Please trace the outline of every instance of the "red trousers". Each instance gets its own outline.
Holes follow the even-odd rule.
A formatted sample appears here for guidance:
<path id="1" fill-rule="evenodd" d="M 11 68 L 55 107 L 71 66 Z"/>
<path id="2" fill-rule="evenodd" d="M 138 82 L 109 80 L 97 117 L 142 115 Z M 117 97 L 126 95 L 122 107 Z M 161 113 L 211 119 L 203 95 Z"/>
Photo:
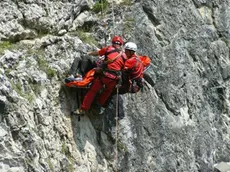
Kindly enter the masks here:
<path id="1" fill-rule="evenodd" d="M 89 90 L 85 96 L 81 106 L 81 109 L 86 110 L 90 109 L 92 103 L 96 95 L 103 87 L 105 84 L 105 89 L 103 91 L 100 95 L 98 99 L 98 103 L 102 106 L 104 105 L 107 99 L 108 99 L 117 83 L 117 81 L 109 78 L 103 77 L 99 78 L 97 78 L 94 80 L 92 85 Z"/>

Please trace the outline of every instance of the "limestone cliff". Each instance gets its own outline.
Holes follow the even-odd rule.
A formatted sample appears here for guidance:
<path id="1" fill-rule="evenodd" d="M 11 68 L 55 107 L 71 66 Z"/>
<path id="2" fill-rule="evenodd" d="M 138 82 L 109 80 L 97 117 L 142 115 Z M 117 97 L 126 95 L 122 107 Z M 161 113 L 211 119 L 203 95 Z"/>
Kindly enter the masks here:
<path id="1" fill-rule="evenodd" d="M 0 172 L 105 172 L 119 171 L 124 172 L 207 172 L 214 171 L 214 164 L 230 161 L 230 79 L 230 62 L 229 58 L 230 42 L 230 1 L 226 0 L 134 0 L 104 1 L 102 6 L 99 1 L 84 0 L 1 0 L 0 5 L 0 131 Z M 67 88 L 63 85 L 63 79 L 71 73 L 81 70 L 81 61 L 87 60 L 84 57 L 85 52 L 94 50 L 110 43 L 110 37 L 115 34 L 124 36 L 125 41 L 132 41 L 138 44 L 138 53 L 150 56 L 152 60 L 151 66 L 147 73 L 148 86 L 143 91 L 136 94 L 119 95 L 119 122 L 117 142 L 118 154 L 118 164 L 115 160 L 116 136 L 115 114 L 116 110 L 116 96 L 114 96 L 109 106 L 103 115 L 98 115 L 98 109 L 95 107 L 79 120 L 77 116 L 71 116 L 69 112 L 78 107 L 86 90 Z"/>

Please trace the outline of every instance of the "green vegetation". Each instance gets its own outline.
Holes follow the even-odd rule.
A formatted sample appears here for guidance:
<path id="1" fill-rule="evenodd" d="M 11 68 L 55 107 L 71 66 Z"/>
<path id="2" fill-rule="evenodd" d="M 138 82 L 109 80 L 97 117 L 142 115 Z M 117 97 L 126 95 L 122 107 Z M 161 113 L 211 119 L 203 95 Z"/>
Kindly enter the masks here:
<path id="1" fill-rule="evenodd" d="M 124 5 L 129 6 L 131 5 L 131 0 L 123 0 L 123 3 L 122 1 L 120 5 Z"/>
<path id="2" fill-rule="evenodd" d="M 7 68 L 5 71 L 6 76 L 10 76 L 9 75 L 11 71 L 11 69 Z"/>
<path id="3" fill-rule="evenodd" d="M 74 168 L 72 163 L 69 163 L 68 166 L 68 172 L 74 172 Z"/>
<path id="4" fill-rule="evenodd" d="M 56 74 L 56 71 L 51 68 L 48 64 L 47 61 L 43 60 L 45 59 L 41 57 L 39 57 L 38 56 L 37 61 L 39 68 L 45 72 L 46 72 L 47 75 L 49 79 L 53 78 Z"/>
<path id="5" fill-rule="evenodd" d="M 68 155 L 68 149 L 65 143 L 63 143 L 61 149 L 61 153 L 66 155 L 67 153 Z"/>
<path id="6" fill-rule="evenodd" d="M 0 54 L 3 54 L 4 50 L 8 49 L 12 49 L 13 45 L 13 44 L 8 41 L 4 41 L 0 42 Z"/>
<path id="7" fill-rule="evenodd" d="M 102 13 L 108 8 L 109 4 L 107 0 L 100 0 L 102 1 L 97 1 L 94 5 L 92 10 L 96 13 L 102 12 L 100 13 Z"/>
<path id="8" fill-rule="evenodd" d="M 37 60 L 38 65 L 40 69 L 45 70 L 46 69 L 48 64 L 47 63 L 42 57 L 38 57 Z"/>
<path id="9" fill-rule="evenodd" d="M 22 88 L 20 83 L 17 83 L 13 86 L 14 88 L 17 92 L 17 93 L 22 93 Z M 22 94 L 20 94 L 20 95 L 21 95 Z"/>
<path id="10" fill-rule="evenodd" d="M 48 78 L 52 78 L 56 75 L 56 71 L 50 67 L 48 67 L 46 71 Z"/>
<path id="11" fill-rule="evenodd" d="M 39 84 L 35 83 L 30 83 L 30 86 L 36 96 L 37 95 L 41 92 L 41 86 Z"/>
<path id="12" fill-rule="evenodd" d="M 19 83 L 15 83 L 11 82 L 11 84 L 13 88 L 20 96 L 25 98 L 26 99 L 31 103 L 34 99 L 34 97 L 32 93 L 28 92 L 23 92 L 22 86 L 21 83 L 17 82 Z"/>
<path id="13" fill-rule="evenodd" d="M 27 47 L 29 46 L 25 47 L 24 49 L 27 49 L 27 53 L 26 51 L 27 56 L 34 56 L 35 55 L 40 56 L 44 56 L 44 50 L 42 49 L 35 50 L 31 47 Z"/>
<path id="14" fill-rule="evenodd" d="M 68 172 L 74 172 L 74 166 L 73 168 L 74 160 L 71 155 L 65 143 L 63 143 L 61 149 L 61 153 L 62 153 L 66 155 L 69 161 L 68 163 L 68 167 L 66 168 L 68 168 Z"/>
<path id="15" fill-rule="evenodd" d="M 28 93 L 30 94 L 23 94 L 23 97 L 27 99 L 30 103 L 32 103 L 34 99 L 34 97 L 32 93 Z"/>
<path id="16" fill-rule="evenodd" d="M 25 164 L 29 165 L 29 166 L 33 164 L 34 164 L 33 160 L 29 158 L 25 158 L 25 161 L 24 159 Z"/>
<path id="17" fill-rule="evenodd" d="M 37 33 L 37 37 L 40 38 L 41 38 L 49 34 L 49 30 L 46 28 L 38 28 L 37 30 L 36 28 Z"/>
<path id="18" fill-rule="evenodd" d="M 54 168 L 50 158 L 47 158 L 46 161 L 51 171 L 54 171 Z"/>
<path id="19" fill-rule="evenodd" d="M 118 150 L 125 152 L 128 152 L 128 149 L 126 145 L 119 140 L 121 139 L 119 139 L 117 144 Z"/>
<path id="20" fill-rule="evenodd" d="M 125 21 L 131 23 L 131 24 L 135 23 L 135 18 L 131 17 L 125 17 Z"/>
<path id="21" fill-rule="evenodd" d="M 77 33 L 77 35 L 82 41 L 87 43 L 93 45 L 93 44 L 97 46 L 99 44 L 97 42 L 93 37 L 82 30 L 78 30 Z"/>
<path id="22" fill-rule="evenodd" d="M 56 75 L 56 71 L 49 66 L 47 61 L 42 57 L 46 56 L 44 54 L 44 50 L 42 49 L 37 50 L 29 49 L 28 48 L 27 54 L 30 56 L 37 56 L 37 58 L 36 58 L 39 68 L 44 71 L 47 75 L 49 79 L 54 77 Z M 27 62 L 26 65 L 29 66 L 30 64 L 30 62 Z"/>
<path id="23" fill-rule="evenodd" d="M 32 65 L 30 61 L 27 60 L 26 63 L 26 68 L 32 67 L 30 66 Z"/>

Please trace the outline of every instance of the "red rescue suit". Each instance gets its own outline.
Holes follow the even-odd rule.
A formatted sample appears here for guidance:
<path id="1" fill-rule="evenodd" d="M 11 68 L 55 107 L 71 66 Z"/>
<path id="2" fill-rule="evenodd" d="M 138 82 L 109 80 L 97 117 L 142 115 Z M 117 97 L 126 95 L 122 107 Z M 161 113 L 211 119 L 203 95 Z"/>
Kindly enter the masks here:
<path id="1" fill-rule="evenodd" d="M 103 74 L 99 77 L 94 80 L 89 90 L 85 96 L 82 104 L 81 107 L 82 110 L 86 110 L 90 109 L 92 103 L 97 93 L 105 86 L 104 90 L 103 91 L 100 95 L 98 99 L 98 103 L 102 106 L 104 105 L 107 99 L 108 99 L 117 83 L 118 79 L 116 75 L 116 73 L 121 71 L 123 69 L 124 65 L 124 60 L 122 59 L 126 58 L 126 55 L 120 50 L 119 50 L 112 46 L 107 46 L 109 47 L 105 47 L 98 51 L 98 54 L 101 56 L 105 55 L 104 66 L 102 70 L 103 70 Z"/>
<path id="2" fill-rule="evenodd" d="M 124 70 L 129 72 L 129 79 L 132 80 L 140 78 L 143 78 L 143 73 L 144 67 L 140 59 L 141 58 L 138 58 L 134 53 L 130 58 L 125 61 Z"/>
<path id="3" fill-rule="evenodd" d="M 128 92 L 134 93 L 139 91 L 140 87 L 142 87 L 142 82 L 144 67 L 142 62 L 134 53 L 130 58 L 125 61 L 124 70 L 127 73 L 123 74 L 127 76 L 127 77 L 124 82 L 121 89 L 123 91 L 120 91 L 125 93 Z"/>

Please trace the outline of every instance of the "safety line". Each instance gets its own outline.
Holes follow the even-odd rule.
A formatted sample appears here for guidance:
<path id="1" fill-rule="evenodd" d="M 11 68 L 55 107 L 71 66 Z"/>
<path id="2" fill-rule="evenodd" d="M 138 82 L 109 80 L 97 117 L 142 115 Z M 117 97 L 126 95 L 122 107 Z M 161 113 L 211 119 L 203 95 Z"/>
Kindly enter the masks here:
<path id="1" fill-rule="evenodd" d="M 115 163 L 114 161 L 115 165 L 114 163 L 115 167 L 115 171 L 117 172 L 118 170 L 118 112 L 119 96 L 118 98 L 119 91 L 119 87 L 117 86 L 116 107 L 116 134 L 115 138 L 116 136 L 115 151 L 115 159 L 114 157 Z M 115 28 L 114 30 L 115 24 L 114 8 L 113 0 L 112 1 L 112 10 L 113 22 L 112 33 L 114 37 L 115 35 Z M 103 5 L 103 1 L 102 0 L 101 9 L 102 21 L 104 18 Z M 102 24 L 104 24 L 105 34 L 104 32 L 105 36 L 105 47 L 106 45 L 106 28 L 107 30 L 106 25 L 107 23 L 106 22 Z"/>
<path id="2" fill-rule="evenodd" d="M 103 5 L 103 0 L 101 2 L 101 14 L 102 18 L 104 18 Z"/>
<path id="3" fill-rule="evenodd" d="M 107 39 L 106 37 L 107 33 L 106 35 L 107 30 L 106 32 L 107 26 L 107 22 L 103 19 L 105 18 L 104 15 L 104 2 L 105 1 L 101 0 L 101 17 L 102 25 L 104 29 L 104 46 L 107 46 Z"/>
<path id="4" fill-rule="evenodd" d="M 115 26 L 115 21 L 114 8 L 114 4 L 113 0 L 112 1 L 112 9 L 113 23 L 113 27 L 112 32 L 114 37 L 115 35 L 115 28 L 114 30 Z"/>
<path id="5" fill-rule="evenodd" d="M 118 96 L 119 92 L 119 88 L 117 85 L 117 89 L 116 102 L 116 138 L 115 153 L 115 171 L 117 172 L 118 170 L 118 112 L 119 98 Z"/>

